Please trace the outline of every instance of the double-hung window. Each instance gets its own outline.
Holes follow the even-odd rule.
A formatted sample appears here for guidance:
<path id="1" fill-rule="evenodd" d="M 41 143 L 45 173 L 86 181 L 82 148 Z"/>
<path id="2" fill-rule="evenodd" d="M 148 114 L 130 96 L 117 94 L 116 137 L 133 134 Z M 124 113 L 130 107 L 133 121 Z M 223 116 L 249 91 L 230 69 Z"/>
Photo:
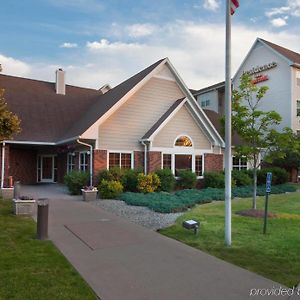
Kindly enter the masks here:
<path id="1" fill-rule="evenodd" d="M 75 169 L 75 155 L 72 153 L 68 153 L 67 158 L 67 173 L 71 172 L 72 171 Z"/>
<path id="2" fill-rule="evenodd" d="M 234 156 L 233 155 L 232 162 L 232 166 L 233 170 L 247 170 L 247 159 L 244 157 L 239 158 Z"/>
<path id="3" fill-rule="evenodd" d="M 87 152 L 80 152 L 79 157 L 79 170 L 82 171 L 86 171 L 88 170 L 89 162 L 89 153 Z"/>
<path id="4" fill-rule="evenodd" d="M 132 165 L 132 154 L 130 153 L 124 153 L 114 152 L 110 152 L 109 155 L 109 163 L 108 168 L 110 169 L 114 167 L 118 167 L 122 169 L 130 169 Z"/>

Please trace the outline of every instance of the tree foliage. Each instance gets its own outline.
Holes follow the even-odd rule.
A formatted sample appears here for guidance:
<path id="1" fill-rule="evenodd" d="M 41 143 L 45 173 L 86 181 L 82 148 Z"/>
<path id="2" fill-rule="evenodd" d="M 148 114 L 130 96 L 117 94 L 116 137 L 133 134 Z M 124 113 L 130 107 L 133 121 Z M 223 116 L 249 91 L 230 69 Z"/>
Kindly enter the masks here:
<path id="1" fill-rule="evenodd" d="M 232 92 L 232 129 L 238 134 L 242 141 L 242 144 L 235 147 L 235 155 L 238 157 L 246 157 L 253 169 L 253 179 L 254 183 L 253 196 L 253 208 L 256 208 L 257 169 L 260 167 L 261 162 L 260 155 L 268 155 L 277 144 L 281 137 L 282 145 L 284 140 L 279 132 L 275 128 L 282 120 L 281 116 L 275 111 L 266 111 L 260 110 L 261 103 L 268 89 L 266 86 L 259 87 L 252 82 L 251 76 L 247 74 L 243 74 L 240 81 L 239 89 Z M 277 154 L 282 157 L 285 155 L 281 152 Z"/>

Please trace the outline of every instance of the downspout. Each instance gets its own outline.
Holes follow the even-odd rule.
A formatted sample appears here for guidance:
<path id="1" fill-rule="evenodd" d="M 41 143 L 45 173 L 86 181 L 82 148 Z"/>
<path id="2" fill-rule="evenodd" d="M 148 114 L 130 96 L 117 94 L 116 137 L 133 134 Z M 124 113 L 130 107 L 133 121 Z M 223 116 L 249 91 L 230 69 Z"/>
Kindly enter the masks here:
<path id="1" fill-rule="evenodd" d="M 4 167 L 5 161 L 5 142 L 3 142 L 2 145 L 2 157 L 1 172 L 1 190 L 4 186 L 4 181 L 5 165 Z"/>
<path id="2" fill-rule="evenodd" d="M 147 165 L 148 161 L 147 163 L 148 153 L 148 148 L 147 144 L 143 141 L 141 141 L 141 143 L 144 147 L 144 174 L 147 175 Z"/>
<path id="3" fill-rule="evenodd" d="M 80 144 L 86 146 L 90 148 L 90 184 L 92 187 L 93 183 L 93 146 L 89 144 L 83 142 L 78 139 L 75 141 Z"/>

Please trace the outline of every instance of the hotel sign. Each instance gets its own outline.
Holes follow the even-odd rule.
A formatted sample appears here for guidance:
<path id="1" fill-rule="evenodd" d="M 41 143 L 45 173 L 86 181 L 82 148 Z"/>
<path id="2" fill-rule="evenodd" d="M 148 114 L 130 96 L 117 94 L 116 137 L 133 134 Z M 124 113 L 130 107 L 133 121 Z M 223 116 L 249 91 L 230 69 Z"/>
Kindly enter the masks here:
<path id="1" fill-rule="evenodd" d="M 275 62 L 271 62 L 271 63 L 260 66 L 253 67 L 251 70 L 245 71 L 243 72 L 250 75 L 252 75 L 263 72 L 264 71 L 266 71 L 273 68 L 277 67 L 277 63 Z"/>

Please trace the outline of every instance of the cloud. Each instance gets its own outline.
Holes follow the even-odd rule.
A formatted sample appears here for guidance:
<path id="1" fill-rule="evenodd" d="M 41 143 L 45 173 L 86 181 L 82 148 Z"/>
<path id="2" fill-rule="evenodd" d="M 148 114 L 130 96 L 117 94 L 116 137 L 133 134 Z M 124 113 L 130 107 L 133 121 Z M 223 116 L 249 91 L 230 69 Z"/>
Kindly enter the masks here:
<path id="1" fill-rule="evenodd" d="M 126 27 L 126 31 L 127 31 L 129 36 L 134 38 L 138 38 L 148 36 L 153 34 L 157 29 L 157 28 L 155 25 L 151 24 L 134 24 Z"/>
<path id="2" fill-rule="evenodd" d="M 224 23 L 214 23 L 176 21 L 160 26 L 157 34 L 153 34 L 147 37 L 147 41 L 143 43 L 134 43 L 126 42 L 124 37 L 120 36 L 119 40 L 110 41 L 106 39 L 87 42 L 81 53 L 76 53 L 70 58 L 68 53 L 68 59 L 52 62 L 31 61 L 30 63 L 10 58 L 10 73 L 17 75 L 44 80 L 54 81 L 55 70 L 60 66 L 67 71 L 67 84 L 96 88 L 108 83 L 114 86 L 158 60 L 168 56 L 180 75 L 190 88 L 199 89 L 224 80 L 225 44 Z M 240 65 L 256 38 L 260 37 L 296 51 L 300 52 L 300 47 L 297 34 L 293 34 L 288 31 L 272 32 L 262 29 L 236 24 L 232 29 L 232 76 Z M 3 74 L 7 71 L 8 67 L 0 56 L 0 62 L 4 66 Z"/>
<path id="3" fill-rule="evenodd" d="M 106 39 L 102 39 L 99 41 L 87 42 L 86 47 L 90 50 L 94 51 L 101 50 L 121 50 L 139 48 L 141 47 L 141 45 L 137 43 L 133 43 L 115 42 L 111 42 Z"/>
<path id="4" fill-rule="evenodd" d="M 66 42 L 62 44 L 61 43 L 60 48 L 77 48 L 78 46 L 78 44 L 76 43 L 72 43 Z"/>
<path id="5" fill-rule="evenodd" d="M 276 8 L 272 8 L 264 14 L 266 15 L 266 16 L 270 18 L 271 17 L 278 15 L 284 14 L 290 12 L 291 8 L 289 6 L 285 6 L 283 7 Z"/>
<path id="6" fill-rule="evenodd" d="M 0 54 L 0 63 L 2 67 L 2 72 L 5 74 L 17 76 L 25 76 L 25 77 L 30 74 L 31 70 L 30 66 L 29 64 L 17 59 Z"/>
<path id="7" fill-rule="evenodd" d="M 270 20 L 270 23 L 275 27 L 282 27 L 286 25 L 287 25 L 286 19 L 287 21 L 288 17 L 287 16 L 283 18 L 278 17 L 280 18 L 277 18 Z"/>
<path id="8" fill-rule="evenodd" d="M 217 0 L 204 0 L 203 7 L 208 10 L 213 11 L 217 11 L 215 10 L 219 9 L 220 5 L 220 2 Z"/>

